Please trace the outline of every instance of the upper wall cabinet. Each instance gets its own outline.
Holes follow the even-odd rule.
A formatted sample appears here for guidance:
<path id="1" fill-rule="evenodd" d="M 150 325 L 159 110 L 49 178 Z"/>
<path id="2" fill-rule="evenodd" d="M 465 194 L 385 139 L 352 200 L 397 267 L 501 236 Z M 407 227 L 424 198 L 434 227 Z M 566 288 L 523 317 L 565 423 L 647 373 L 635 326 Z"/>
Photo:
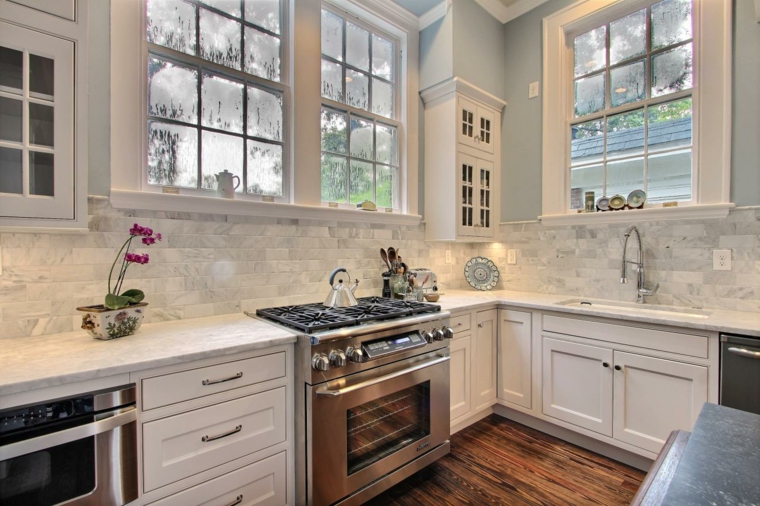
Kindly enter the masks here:
<path id="1" fill-rule="evenodd" d="M 425 105 L 425 205 L 426 239 L 432 241 L 455 241 L 478 242 L 492 241 L 497 234 L 500 216 L 499 209 L 500 165 L 501 161 L 500 138 L 501 111 L 506 103 L 459 78 L 453 78 L 423 91 L 421 95 Z"/>
<path id="2" fill-rule="evenodd" d="M 25 228 L 87 228 L 86 195 L 86 79 L 81 77 L 86 75 L 86 27 L 83 20 L 77 17 L 74 1 L 64 2 L 8 1 L 0 0 L 0 227 Z M 78 8 L 85 8 L 81 1 Z"/>

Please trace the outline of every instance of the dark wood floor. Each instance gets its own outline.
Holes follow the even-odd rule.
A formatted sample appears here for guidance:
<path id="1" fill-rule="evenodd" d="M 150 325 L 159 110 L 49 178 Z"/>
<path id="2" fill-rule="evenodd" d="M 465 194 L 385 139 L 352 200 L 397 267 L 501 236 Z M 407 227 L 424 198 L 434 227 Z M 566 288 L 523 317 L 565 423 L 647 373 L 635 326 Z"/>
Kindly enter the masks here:
<path id="1" fill-rule="evenodd" d="M 403 505 L 482 505 L 489 504 L 518 505 L 583 505 L 587 504 L 628 505 L 645 476 L 643 472 L 522 425 L 492 414 L 487 418 L 460 431 L 451 437 L 451 453 L 367 503 L 372 506 Z"/>

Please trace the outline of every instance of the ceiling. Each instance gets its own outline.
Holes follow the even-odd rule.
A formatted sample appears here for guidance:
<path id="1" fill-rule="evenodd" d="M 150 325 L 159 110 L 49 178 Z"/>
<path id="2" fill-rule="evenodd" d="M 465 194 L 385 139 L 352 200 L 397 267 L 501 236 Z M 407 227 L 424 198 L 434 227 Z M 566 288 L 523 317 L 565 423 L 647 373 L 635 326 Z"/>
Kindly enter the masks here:
<path id="1" fill-rule="evenodd" d="M 420 16 L 432 8 L 436 5 L 442 1 L 440 0 L 393 0 L 398 4 L 415 14 L 415 15 Z M 513 1 L 511 0 L 500 0 L 503 1 Z"/>
<path id="2" fill-rule="evenodd" d="M 503 24 L 523 14 L 547 1 L 548 0 L 473 0 Z M 419 17 L 443 1 L 444 0 L 392 0 L 396 3 Z"/>

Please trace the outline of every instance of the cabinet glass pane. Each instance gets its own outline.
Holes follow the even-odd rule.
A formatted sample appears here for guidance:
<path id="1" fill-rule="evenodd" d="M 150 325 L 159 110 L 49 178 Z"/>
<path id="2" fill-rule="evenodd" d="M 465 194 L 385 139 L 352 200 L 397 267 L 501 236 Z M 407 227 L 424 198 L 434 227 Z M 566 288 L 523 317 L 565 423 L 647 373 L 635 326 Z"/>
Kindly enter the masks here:
<path id="1" fill-rule="evenodd" d="M 321 63 L 321 78 L 322 82 L 321 89 L 321 96 L 339 102 L 343 102 L 343 77 L 341 65 L 323 59 Z"/>
<path id="2" fill-rule="evenodd" d="M 381 124 L 377 124 L 376 131 L 376 149 L 377 147 L 376 160 L 379 162 L 394 165 L 398 165 L 398 144 L 397 131 L 396 127 Z"/>
<path id="3" fill-rule="evenodd" d="M 210 74 L 204 73 L 202 85 L 202 125 L 236 133 L 243 133 L 243 84 Z"/>
<path id="4" fill-rule="evenodd" d="M 23 52 L 0 46 L 0 90 L 21 94 L 23 83 Z"/>
<path id="5" fill-rule="evenodd" d="M 251 140 L 247 140 L 247 193 L 279 197 L 283 195 L 283 161 L 282 146 Z"/>
<path id="6" fill-rule="evenodd" d="M 245 0 L 245 19 L 249 22 L 275 33 L 280 34 L 280 9 L 279 0 Z"/>
<path id="7" fill-rule="evenodd" d="M 347 116 L 339 112 L 326 109 L 322 109 L 321 114 L 321 147 L 322 151 L 329 151 L 334 153 L 347 154 Z"/>
<path id="8" fill-rule="evenodd" d="M 372 83 L 372 113 L 389 118 L 393 118 L 394 107 L 393 106 L 393 86 L 377 78 L 373 78 Z"/>
<path id="9" fill-rule="evenodd" d="M 479 134 L 481 141 L 487 144 L 491 144 L 491 120 L 482 116 L 480 119 L 480 134 Z"/>
<path id="10" fill-rule="evenodd" d="M 32 152 L 29 153 L 29 191 L 31 195 L 48 196 L 54 196 L 54 155 L 50 153 Z"/>
<path id="11" fill-rule="evenodd" d="M 321 15 L 321 53 L 334 59 L 339 61 L 343 61 L 343 20 L 339 17 L 326 10 L 322 10 Z"/>
<path id="12" fill-rule="evenodd" d="M 369 71 L 369 43 L 370 33 L 366 30 L 353 24 L 348 21 L 346 35 L 346 60 L 348 64 L 365 71 Z"/>
<path id="13" fill-rule="evenodd" d="M 602 73 L 591 77 L 575 80 L 575 116 L 579 117 L 594 113 L 604 109 L 605 105 L 606 73 Z"/>
<path id="14" fill-rule="evenodd" d="M 248 87 L 247 124 L 248 135 L 278 141 L 283 141 L 283 103 L 281 94 L 271 93 L 258 88 Z"/>
<path id="15" fill-rule="evenodd" d="M 692 44 L 687 44 L 659 54 L 652 57 L 652 97 L 660 96 L 687 89 L 692 88 L 692 72 L 693 68 L 692 59 Z"/>
<path id="16" fill-rule="evenodd" d="M 204 4 L 226 13 L 234 17 L 239 18 L 241 15 L 241 4 L 240 0 L 199 0 Z"/>
<path id="17" fill-rule="evenodd" d="M 151 121 L 149 125 L 148 168 L 148 184 L 176 186 L 192 188 L 198 188 L 198 141 L 196 128 L 175 125 Z"/>
<path id="18" fill-rule="evenodd" d="M 239 70 L 241 69 L 241 24 L 238 22 L 204 9 L 200 9 L 200 56 L 209 61 Z"/>
<path id="19" fill-rule="evenodd" d="M 652 36 L 652 48 L 655 50 L 673 44 L 690 39 L 692 36 L 692 0 L 664 0 L 651 6 Z"/>
<path id="20" fill-rule="evenodd" d="M 149 0 L 147 4 L 147 21 L 146 28 L 148 41 L 160 45 L 191 55 L 196 55 L 196 6 L 179 0 Z"/>
<path id="21" fill-rule="evenodd" d="M 242 138 L 209 131 L 202 131 L 202 161 L 201 165 L 202 175 L 201 187 L 205 189 L 217 189 L 218 184 L 215 175 L 220 172 L 226 170 L 239 177 L 241 185 L 235 191 L 239 193 L 243 193 L 243 163 L 244 151 Z"/>
<path id="22" fill-rule="evenodd" d="M 647 140 L 649 152 L 658 151 L 680 147 L 691 146 L 692 140 L 692 98 L 684 99 L 648 107 L 648 123 Z"/>
<path id="23" fill-rule="evenodd" d="M 574 40 L 574 75 L 578 77 L 603 68 L 606 66 L 606 26 L 602 26 L 578 36 Z"/>
<path id="24" fill-rule="evenodd" d="M 638 110 L 627 113 L 620 114 L 608 117 L 607 122 L 607 154 L 608 158 L 615 158 L 642 154 L 644 150 L 644 110 Z"/>
<path id="25" fill-rule="evenodd" d="M 373 160 L 373 123 L 370 121 L 352 115 L 350 123 L 350 156 L 367 160 Z"/>
<path id="26" fill-rule="evenodd" d="M 624 104 L 638 101 L 646 98 L 646 80 L 645 61 L 641 60 L 621 67 L 615 68 L 611 70 L 611 106 L 616 107 Z"/>
<path id="27" fill-rule="evenodd" d="M 269 80 L 279 82 L 280 78 L 281 61 L 280 54 L 280 39 L 250 27 L 245 27 L 245 34 L 246 51 L 245 60 L 245 72 Z"/>
<path id="28" fill-rule="evenodd" d="M 23 194 L 22 177 L 22 150 L 0 147 L 0 193 Z"/>
<path id="29" fill-rule="evenodd" d="M 393 80 L 394 70 L 394 54 L 393 43 L 383 38 L 373 34 L 372 39 L 372 73 L 387 80 Z"/>
<path id="30" fill-rule="evenodd" d="M 610 197 L 618 194 L 626 197 L 632 190 L 644 190 L 644 162 L 643 158 L 630 159 L 617 161 L 612 161 L 607 164 L 607 170 L 606 195 Z"/>
<path id="31" fill-rule="evenodd" d="M 346 69 L 346 103 L 354 107 L 366 110 L 369 110 L 369 77 L 365 74 L 350 69 Z"/>
<path id="32" fill-rule="evenodd" d="M 681 151 L 649 156 L 647 162 L 647 176 L 648 180 L 647 195 L 648 202 L 656 203 L 676 201 L 688 201 L 692 199 L 692 153 L 690 148 Z"/>
<path id="33" fill-rule="evenodd" d="M 373 186 L 374 188 L 374 181 L 373 164 L 352 159 L 350 162 L 350 204 L 357 204 L 367 200 L 374 201 Z"/>
<path id="34" fill-rule="evenodd" d="M 391 167 L 383 165 L 377 165 L 376 168 L 377 173 L 376 192 L 377 205 L 383 207 L 400 208 L 398 192 L 399 184 L 399 169 L 396 167 Z"/>
<path id="35" fill-rule="evenodd" d="M 22 142 L 22 116 L 23 102 L 20 100 L 16 100 L 8 98 L 0 97 L 0 140 L 16 142 Z"/>
<path id="36" fill-rule="evenodd" d="M 193 124 L 197 124 L 198 116 L 198 96 L 197 92 L 198 70 L 176 64 L 172 62 L 154 57 L 150 57 L 148 64 L 148 115 L 160 117 Z"/>
<path id="37" fill-rule="evenodd" d="M 29 140 L 30 144 L 54 147 L 54 107 L 33 103 L 29 103 Z"/>
<path id="38" fill-rule="evenodd" d="M 30 60 L 29 64 L 30 70 L 29 82 L 30 92 L 30 96 L 37 98 L 52 100 L 54 95 L 54 60 L 41 56 L 30 54 Z"/>
<path id="39" fill-rule="evenodd" d="M 347 190 L 347 162 L 345 157 L 332 155 L 323 153 L 321 157 L 321 200 L 327 202 L 332 202 L 345 203 Z"/>

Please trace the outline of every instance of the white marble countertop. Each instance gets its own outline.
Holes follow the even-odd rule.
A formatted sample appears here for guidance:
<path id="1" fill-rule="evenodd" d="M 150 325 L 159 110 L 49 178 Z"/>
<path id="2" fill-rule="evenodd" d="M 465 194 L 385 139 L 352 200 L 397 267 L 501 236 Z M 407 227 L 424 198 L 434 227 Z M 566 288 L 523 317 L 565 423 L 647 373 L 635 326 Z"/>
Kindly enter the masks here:
<path id="1" fill-rule="evenodd" d="M 13 338 L 0 341 L 0 395 L 4 395 L 80 381 L 226 355 L 295 342 L 296 334 L 242 314 L 237 314 L 146 324 L 134 335 L 108 341 L 95 340 L 83 331 L 36 337 Z"/>
<path id="2" fill-rule="evenodd" d="M 760 313 L 744 312 L 714 309 L 699 310 L 708 314 L 704 319 L 661 311 L 649 311 L 638 313 L 634 310 L 589 308 L 573 306 L 560 305 L 559 302 L 571 300 L 587 300 L 601 302 L 605 301 L 567 295 L 556 295 L 502 290 L 485 292 L 465 289 L 461 290 L 447 290 L 436 303 L 444 309 L 452 312 L 504 305 L 514 307 L 520 307 L 580 315 L 593 316 L 703 330 L 714 331 L 760 337 Z M 689 313 L 689 308 L 678 307 L 673 309 L 685 313 Z M 646 303 L 642 309 L 648 309 Z M 621 301 L 606 301 L 615 303 Z M 651 304 L 652 308 L 659 307 Z"/>

